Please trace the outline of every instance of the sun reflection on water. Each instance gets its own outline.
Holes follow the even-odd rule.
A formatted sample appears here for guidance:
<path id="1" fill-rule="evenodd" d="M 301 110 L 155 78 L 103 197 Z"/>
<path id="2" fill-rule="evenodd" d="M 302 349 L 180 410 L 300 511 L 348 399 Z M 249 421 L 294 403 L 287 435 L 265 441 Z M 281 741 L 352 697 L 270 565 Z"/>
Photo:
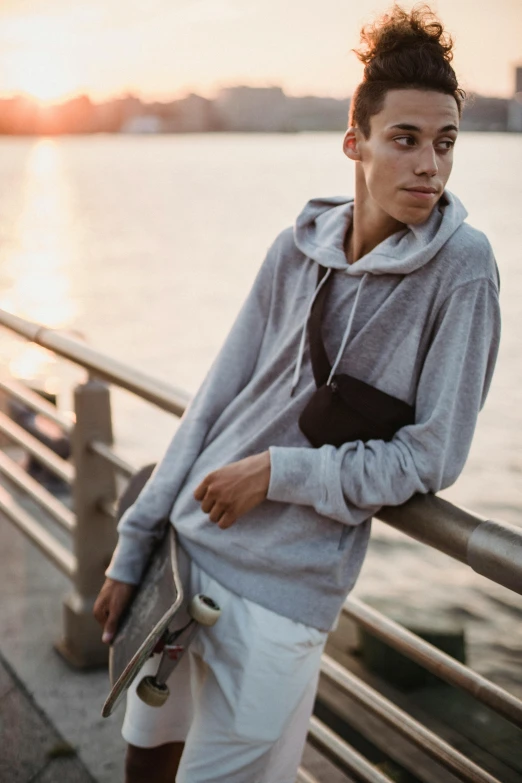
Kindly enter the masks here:
<path id="1" fill-rule="evenodd" d="M 21 210 L 14 227 L 14 235 L 3 261 L 4 271 L 11 283 L 2 293 L 0 308 L 32 321 L 54 328 L 64 328 L 74 320 L 76 309 L 71 295 L 68 268 L 76 249 L 74 213 L 70 190 L 64 171 L 61 149 L 55 141 L 41 138 L 32 147 L 27 158 Z M 56 360 L 51 352 L 31 344 L 27 344 L 9 361 L 9 370 L 13 375 L 27 379 L 39 377 L 47 391 L 54 391 L 56 368 Z"/>

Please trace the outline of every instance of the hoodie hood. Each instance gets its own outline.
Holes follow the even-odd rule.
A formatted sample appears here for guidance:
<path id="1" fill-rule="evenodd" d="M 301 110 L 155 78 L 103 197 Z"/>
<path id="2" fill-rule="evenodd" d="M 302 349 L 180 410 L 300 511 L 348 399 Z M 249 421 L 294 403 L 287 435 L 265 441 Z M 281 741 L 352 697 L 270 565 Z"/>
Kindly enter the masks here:
<path id="1" fill-rule="evenodd" d="M 351 265 L 347 263 L 344 247 L 344 239 L 353 219 L 354 199 L 346 197 L 318 198 L 309 201 L 297 218 L 294 229 L 295 244 L 307 257 L 328 268 L 342 270 L 353 276 L 362 276 L 366 273 L 375 274 L 407 274 L 420 268 L 430 261 L 464 221 L 468 213 L 458 198 L 445 190 L 443 195 L 426 221 L 418 225 L 410 225 L 388 237 L 371 251 Z"/>
<path id="2" fill-rule="evenodd" d="M 361 278 L 354 303 L 345 330 L 340 347 L 331 370 L 327 383 L 331 383 L 350 336 L 358 301 L 368 275 L 397 274 L 405 275 L 419 269 L 431 260 L 464 221 L 468 213 L 458 198 L 445 190 L 443 195 L 426 221 L 418 225 L 409 225 L 387 238 L 355 263 L 348 264 L 344 249 L 344 239 L 353 219 L 354 199 L 345 197 L 319 198 L 309 201 L 297 218 L 294 229 L 294 240 L 297 247 L 305 256 L 328 268 L 328 272 L 314 291 L 309 303 L 302 329 L 290 395 L 294 393 L 299 381 L 304 354 L 308 321 L 317 295 L 334 270 L 341 270 L 348 275 Z"/>

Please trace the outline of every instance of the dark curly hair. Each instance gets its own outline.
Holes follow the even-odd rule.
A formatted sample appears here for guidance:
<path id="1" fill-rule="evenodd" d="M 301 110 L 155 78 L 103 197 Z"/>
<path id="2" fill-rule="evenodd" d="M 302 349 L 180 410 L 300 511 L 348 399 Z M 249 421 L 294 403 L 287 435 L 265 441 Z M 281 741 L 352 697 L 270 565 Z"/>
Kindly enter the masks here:
<path id="1" fill-rule="evenodd" d="M 455 99 L 460 117 L 466 93 L 458 85 L 457 77 L 451 65 L 453 41 L 450 35 L 445 32 L 441 23 L 427 5 L 416 6 L 409 13 L 397 5 L 374 23 L 363 27 L 361 34 L 362 47 L 354 52 L 365 65 L 363 81 L 358 86 L 352 98 L 350 110 L 350 125 L 358 127 L 367 139 L 370 135 L 370 118 L 382 110 L 386 93 L 393 89 L 413 89 L 430 90 L 452 95 Z"/>

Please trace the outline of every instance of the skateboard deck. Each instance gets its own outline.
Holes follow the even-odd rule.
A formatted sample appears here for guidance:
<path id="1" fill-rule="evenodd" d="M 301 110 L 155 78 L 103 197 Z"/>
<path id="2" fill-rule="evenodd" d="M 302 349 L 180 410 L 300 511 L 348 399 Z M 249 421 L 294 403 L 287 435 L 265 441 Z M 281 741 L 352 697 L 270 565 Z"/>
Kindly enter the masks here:
<path id="1" fill-rule="evenodd" d="M 200 625 L 212 626 L 217 620 L 221 611 L 211 598 L 200 594 L 196 595 L 189 601 L 185 595 L 184 585 L 188 585 L 189 573 L 189 559 L 178 544 L 175 531 L 169 519 L 164 519 L 164 531 L 161 539 L 153 551 L 141 582 L 123 616 L 109 651 L 109 673 L 111 690 L 102 708 L 102 717 L 109 717 L 145 663 L 154 652 L 161 652 L 162 656 L 155 676 L 142 679 L 137 690 L 138 696 L 150 706 L 161 706 L 168 697 L 169 691 L 166 681 L 193 639 Z M 134 503 L 154 469 L 155 465 L 148 465 L 132 477 L 118 504 L 118 519 Z"/>
<path id="2" fill-rule="evenodd" d="M 182 579 L 179 570 L 177 546 L 174 528 L 168 523 L 168 528 L 159 544 L 154 551 L 142 580 L 129 607 L 124 616 L 110 649 L 109 656 L 109 675 L 112 688 L 102 708 L 102 717 L 109 717 L 134 679 L 166 633 L 175 630 L 172 625 L 183 625 L 190 621 L 188 614 L 183 609 L 184 595 Z"/>
<path id="3" fill-rule="evenodd" d="M 164 520 L 165 530 L 162 538 L 153 551 L 141 582 L 121 620 L 118 630 L 109 650 L 109 674 L 111 690 L 102 708 L 103 718 L 111 714 L 146 661 L 152 654 L 160 641 L 177 630 L 196 625 L 187 610 L 183 586 L 188 577 L 188 562 L 183 550 L 177 546 L 176 534 L 169 520 Z M 118 520 L 136 500 L 155 467 L 152 463 L 143 468 L 132 477 L 118 504 L 117 514 Z M 185 634 L 179 641 L 183 643 L 181 654 L 188 644 L 195 630 L 191 629 L 191 634 Z M 177 656 L 173 652 L 172 661 Z"/>

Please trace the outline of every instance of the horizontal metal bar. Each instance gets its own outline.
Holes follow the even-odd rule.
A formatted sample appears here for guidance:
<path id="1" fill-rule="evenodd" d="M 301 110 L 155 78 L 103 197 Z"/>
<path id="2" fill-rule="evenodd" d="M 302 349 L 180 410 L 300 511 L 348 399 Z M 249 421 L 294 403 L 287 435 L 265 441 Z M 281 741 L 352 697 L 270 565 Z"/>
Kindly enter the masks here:
<path id="1" fill-rule="evenodd" d="M 24 510 L 5 489 L 0 488 L 0 511 L 34 544 L 39 548 L 41 552 L 69 578 L 73 580 L 77 569 L 77 561 L 74 555 L 70 552 L 51 535 Z"/>
<path id="2" fill-rule="evenodd" d="M 28 408 L 44 416 L 48 419 L 52 421 L 63 430 L 65 434 L 70 435 L 74 428 L 74 416 L 69 417 L 58 411 L 56 407 L 24 384 L 14 380 L 0 377 L 0 390 L 3 390 L 8 396 L 13 398 L 24 404 Z"/>
<path id="3" fill-rule="evenodd" d="M 402 626 L 356 598 L 350 596 L 345 603 L 342 611 L 357 623 L 388 644 L 445 681 L 470 693 L 478 700 L 515 724 L 522 727 L 522 701 L 480 675 Z"/>
<path id="4" fill-rule="evenodd" d="M 27 496 L 37 503 L 51 515 L 56 522 L 69 532 L 72 532 L 76 526 L 76 518 L 73 512 L 57 499 L 40 484 L 23 470 L 18 464 L 7 456 L 4 452 L 0 450 L 0 472 L 27 494 Z"/>
<path id="5" fill-rule="evenodd" d="M 383 507 L 377 514 L 378 518 L 413 538 L 436 549 L 468 565 L 476 572 L 522 595 L 522 529 L 508 523 L 493 521 L 472 513 L 432 494 L 414 496 L 403 505 L 395 507 Z"/>
<path id="6" fill-rule="evenodd" d="M 319 781 L 306 770 L 302 767 L 300 767 L 297 774 L 296 783 L 319 783 Z"/>
<path id="7" fill-rule="evenodd" d="M 391 783 L 391 779 L 385 775 L 369 762 L 350 745 L 315 717 L 311 717 L 309 728 L 309 739 L 313 745 L 317 745 L 323 750 L 328 751 L 328 755 L 333 761 L 340 760 L 347 769 L 365 783 Z"/>
<path id="8" fill-rule="evenodd" d="M 44 327 L 0 309 L 0 325 L 1 325 L 73 362 L 82 366 L 97 377 L 127 390 L 165 410 L 178 416 L 182 415 L 190 400 L 190 396 L 183 391 L 132 368 L 87 346 L 56 330 Z"/>
<path id="9" fill-rule="evenodd" d="M 329 656 L 323 654 L 321 662 L 321 672 L 372 713 L 376 715 L 421 749 L 437 762 L 448 769 L 461 780 L 467 783 L 502 783 L 479 767 L 439 737 L 345 669 Z"/>
<path id="10" fill-rule="evenodd" d="M 94 440 L 89 443 L 89 449 L 107 461 L 120 473 L 126 477 L 131 478 L 137 471 L 137 469 L 114 452 L 114 451 L 108 444 L 96 440 Z"/>
<path id="11" fill-rule="evenodd" d="M 9 438 L 20 445 L 35 457 L 38 461 L 68 484 L 73 485 L 75 473 L 73 466 L 58 456 L 50 449 L 19 425 L 3 413 L 0 413 L 0 430 Z"/>

